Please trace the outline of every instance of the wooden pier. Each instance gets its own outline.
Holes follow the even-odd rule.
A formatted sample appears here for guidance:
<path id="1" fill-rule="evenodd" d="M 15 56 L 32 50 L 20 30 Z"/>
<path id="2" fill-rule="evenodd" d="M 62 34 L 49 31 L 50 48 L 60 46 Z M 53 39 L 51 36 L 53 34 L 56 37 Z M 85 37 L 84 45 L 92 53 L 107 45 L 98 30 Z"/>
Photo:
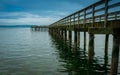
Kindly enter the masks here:
<path id="1" fill-rule="evenodd" d="M 48 31 L 48 26 L 41 26 L 33 25 L 32 27 L 31 25 L 31 30 L 34 31 Z"/>
<path id="2" fill-rule="evenodd" d="M 108 53 L 108 48 L 109 34 L 112 34 L 113 36 L 113 47 L 111 63 L 111 68 L 110 75 L 117 75 L 118 67 L 119 55 L 120 37 L 120 2 L 114 3 L 112 4 L 108 3 L 112 0 L 100 0 L 100 1 L 93 4 L 72 14 L 65 17 L 54 23 L 50 25 L 49 26 L 49 32 L 57 38 L 63 40 L 64 43 L 67 44 L 68 48 L 71 48 L 72 38 L 72 31 L 74 31 L 74 52 L 77 52 L 77 50 L 80 45 L 80 32 L 83 32 L 84 34 L 84 50 L 86 50 L 86 32 L 90 33 L 89 34 L 89 39 L 88 56 L 88 64 L 90 63 L 94 55 L 94 35 L 97 34 L 105 34 L 105 55 L 109 54 Z M 118 9 L 116 10 L 114 12 L 114 9 Z M 111 10 L 113 11 L 110 11 Z"/>

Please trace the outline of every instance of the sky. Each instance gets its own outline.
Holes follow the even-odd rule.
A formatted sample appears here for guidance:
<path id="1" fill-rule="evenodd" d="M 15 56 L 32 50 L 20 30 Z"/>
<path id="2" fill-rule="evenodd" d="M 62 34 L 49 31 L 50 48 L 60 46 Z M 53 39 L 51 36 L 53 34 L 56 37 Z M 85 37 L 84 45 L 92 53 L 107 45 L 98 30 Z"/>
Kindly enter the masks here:
<path id="1" fill-rule="evenodd" d="M 74 12 L 86 7 L 87 6 L 92 4 L 100 0 L 0 0 L 0 25 L 49 25 L 54 22 L 72 13 L 74 13 Z"/>

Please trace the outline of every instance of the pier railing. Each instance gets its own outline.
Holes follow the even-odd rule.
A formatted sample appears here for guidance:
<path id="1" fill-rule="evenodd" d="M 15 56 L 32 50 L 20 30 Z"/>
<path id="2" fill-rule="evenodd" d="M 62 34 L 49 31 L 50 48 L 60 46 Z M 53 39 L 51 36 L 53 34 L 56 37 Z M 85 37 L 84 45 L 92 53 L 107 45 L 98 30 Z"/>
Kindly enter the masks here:
<path id="1" fill-rule="evenodd" d="M 72 40 L 74 44 L 74 52 L 76 53 L 78 49 L 79 46 L 80 48 L 80 32 L 84 32 L 84 40 L 83 42 L 84 50 L 86 50 L 86 33 L 88 30 L 89 36 L 88 53 L 88 62 L 89 64 L 92 60 L 95 52 L 94 51 L 94 35 L 97 34 L 105 34 L 105 55 L 107 55 L 108 54 L 109 34 L 112 34 L 113 36 L 113 49 L 112 53 L 111 66 L 110 75 L 117 75 L 118 68 L 118 64 L 120 45 L 120 1 L 116 2 L 117 3 L 112 3 L 112 0 L 101 0 L 89 6 L 74 13 L 65 17 L 66 18 L 61 19 L 58 21 L 50 25 L 49 26 L 49 32 L 54 36 L 57 38 L 62 40 L 68 47 L 69 48 L 71 48 L 72 44 Z M 74 35 L 71 34 L 73 34 L 72 31 L 74 31 Z M 75 37 L 72 37 L 73 36 Z M 73 38 L 75 39 L 72 39 Z"/>
<path id="2" fill-rule="evenodd" d="M 108 21 L 119 21 L 120 19 L 120 2 L 115 3 L 111 4 L 113 3 L 108 3 L 112 0 L 99 0 L 101 1 L 97 2 L 96 3 L 89 6 L 70 15 L 66 16 L 65 18 L 61 19 L 58 21 L 50 25 L 49 26 L 49 27 L 53 27 L 66 26 L 71 26 L 71 28 L 74 24 L 74 26 L 77 25 L 78 27 L 78 24 L 80 28 L 91 27 L 112 27 L 108 25 L 111 25 L 110 24 L 110 23 L 108 24 Z M 95 26 L 99 24 L 95 24 L 97 23 L 101 23 L 100 24 L 99 26 Z"/>

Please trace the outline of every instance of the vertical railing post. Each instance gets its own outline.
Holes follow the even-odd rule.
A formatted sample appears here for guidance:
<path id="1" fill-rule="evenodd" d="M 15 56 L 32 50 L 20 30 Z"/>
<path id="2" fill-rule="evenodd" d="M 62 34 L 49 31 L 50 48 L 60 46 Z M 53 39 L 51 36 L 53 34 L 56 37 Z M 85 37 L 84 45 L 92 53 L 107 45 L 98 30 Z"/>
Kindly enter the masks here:
<path id="1" fill-rule="evenodd" d="M 108 26 L 107 22 L 108 20 L 108 0 L 105 0 L 105 14 L 104 27 L 107 28 Z"/>
<path id="2" fill-rule="evenodd" d="M 71 15 L 70 17 L 70 27 L 71 25 Z"/>
<path id="3" fill-rule="evenodd" d="M 75 31 L 75 14 L 73 14 L 74 17 L 73 18 L 74 29 Z"/>
<path id="4" fill-rule="evenodd" d="M 84 9 L 84 29 L 86 26 L 86 9 Z"/>
<path id="5" fill-rule="evenodd" d="M 95 11 L 95 6 L 93 4 L 92 9 L 92 27 L 94 27 L 95 18 L 94 15 L 95 17 L 95 13 L 94 9 Z"/>
<path id="6" fill-rule="evenodd" d="M 80 23 L 80 13 L 78 11 L 78 26 Z"/>

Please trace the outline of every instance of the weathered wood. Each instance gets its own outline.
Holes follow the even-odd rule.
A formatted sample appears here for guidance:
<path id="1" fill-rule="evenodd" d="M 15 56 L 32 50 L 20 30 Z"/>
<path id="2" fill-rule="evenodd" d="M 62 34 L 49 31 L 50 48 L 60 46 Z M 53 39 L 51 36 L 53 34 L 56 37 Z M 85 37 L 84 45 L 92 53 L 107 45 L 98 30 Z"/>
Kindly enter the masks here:
<path id="1" fill-rule="evenodd" d="M 77 51 L 77 31 L 74 31 L 74 49 L 76 53 Z"/>
<path id="2" fill-rule="evenodd" d="M 106 27 L 107 29 L 108 25 L 107 23 L 108 19 L 108 0 L 105 0 L 105 14 L 104 27 Z"/>
<path id="3" fill-rule="evenodd" d="M 88 55 L 88 63 L 90 63 L 94 55 L 94 34 L 89 34 L 89 42 Z"/>
<path id="4" fill-rule="evenodd" d="M 86 33 L 87 31 L 90 35 L 89 34 L 89 39 L 88 62 L 90 62 L 94 54 L 94 34 L 106 34 L 105 43 L 105 55 L 109 54 L 108 53 L 108 48 L 109 34 L 113 34 L 114 38 L 113 50 L 112 55 L 111 71 L 111 75 L 117 75 L 118 58 L 119 52 L 119 47 L 118 45 L 120 41 L 118 40 L 120 40 L 119 37 L 120 39 L 118 32 L 120 32 L 120 9 L 119 9 L 116 11 L 110 12 L 112 11 L 107 11 L 109 10 L 120 7 L 120 2 L 111 4 L 109 4 L 109 1 L 112 1 L 110 0 L 101 0 L 89 6 L 74 13 L 69 15 L 50 25 L 49 24 L 49 29 L 53 29 L 52 31 L 54 35 L 54 32 L 57 27 L 61 32 L 62 39 L 63 37 L 63 30 L 68 30 L 69 32 L 68 39 L 69 43 L 68 41 L 68 46 L 71 47 L 72 37 L 72 31 L 74 31 L 74 47 L 75 51 L 76 51 L 79 44 L 79 37 L 80 39 L 79 33 L 76 32 L 84 32 L 84 50 L 86 50 Z M 103 7 L 100 8 L 96 8 L 102 5 Z M 64 36 L 65 38 L 66 36 L 66 32 L 65 32 Z M 104 11 L 104 13 L 100 13 L 102 12 Z M 99 13 L 101 14 L 98 14 Z M 106 61 L 105 62 L 106 64 Z"/>
<path id="5" fill-rule="evenodd" d="M 93 27 L 95 28 L 90 28 L 88 29 L 88 33 L 95 34 L 113 34 L 113 29 L 109 28 L 97 28 Z"/>
<path id="6" fill-rule="evenodd" d="M 77 44 L 79 48 L 80 46 L 80 32 L 77 32 Z"/>
<path id="7" fill-rule="evenodd" d="M 92 27 L 94 27 L 95 17 L 94 19 L 95 11 L 95 6 L 93 4 L 92 9 Z"/>
<path id="8" fill-rule="evenodd" d="M 108 49 L 109 39 L 109 34 L 106 34 L 105 39 L 105 53 L 107 54 L 108 53 Z"/>
<path id="9" fill-rule="evenodd" d="M 67 40 L 67 30 L 64 30 L 64 41 L 66 44 Z"/>
<path id="10" fill-rule="evenodd" d="M 113 39 L 113 46 L 112 55 L 111 66 L 110 75 L 117 75 L 118 69 L 119 56 L 119 52 L 120 42 L 120 29 L 119 28 L 114 30 Z"/>
<path id="11" fill-rule="evenodd" d="M 107 75 L 108 73 L 108 68 L 107 70 L 108 62 L 108 53 L 105 52 L 104 59 L 104 66 L 103 64 L 104 71 L 104 75 Z"/>
<path id="12" fill-rule="evenodd" d="M 86 31 L 84 31 L 84 50 L 86 50 Z"/>
<path id="13" fill-rule="evenodd" d="M 62 29 L 61 32 L 61 39 L 64 39 L 64 33 Z"/>
<path id="14" fill-rule="evenodd" d="M 72 38 L 72 31 L 69 31 L 68 34 L 68 47 L 71 48 Z"/>

